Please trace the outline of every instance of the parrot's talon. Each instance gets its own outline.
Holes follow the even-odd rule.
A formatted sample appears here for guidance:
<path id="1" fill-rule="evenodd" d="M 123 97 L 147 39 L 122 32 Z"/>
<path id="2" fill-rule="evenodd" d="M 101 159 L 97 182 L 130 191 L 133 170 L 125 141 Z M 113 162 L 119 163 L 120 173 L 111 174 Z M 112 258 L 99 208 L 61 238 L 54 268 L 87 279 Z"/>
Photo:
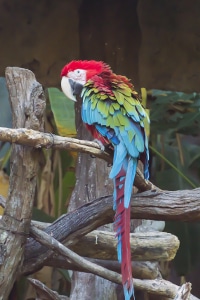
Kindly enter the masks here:
<path id="1" fill-rule="evenodd" d="M 92 158 L 96 158 L 96 156 L 92 154 L 89 156 Z"/>
<path id="2" fill-rule="evenodd" d="M 51 136 L 52 140 L 53 141 L 50 141 L 48 145 L 46 147 L 47 149 L 51 148 L 54 144 L 54 134 L 50 132 L 47 133 Z"/>
<path id="3" fill-rule="evenodd" d="M 97 143 L 99 146 L 101 151 L 104 152 L 105 151 L 105 147 L 101 141 L 97 139 L 92 140 Z"/>

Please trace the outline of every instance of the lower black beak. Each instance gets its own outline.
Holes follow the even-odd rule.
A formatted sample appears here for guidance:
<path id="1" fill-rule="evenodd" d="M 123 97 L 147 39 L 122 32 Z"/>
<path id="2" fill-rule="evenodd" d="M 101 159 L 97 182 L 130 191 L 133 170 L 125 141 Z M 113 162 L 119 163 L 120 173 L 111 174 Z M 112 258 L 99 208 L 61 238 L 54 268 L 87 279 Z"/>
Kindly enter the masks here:
<path id="1" fill-rule="evenodd" d="M 83 85 L 71 79 L 69 79 L 69 83 L 71 87 L 73 96 L 80 96 L 83 86 Z"/>

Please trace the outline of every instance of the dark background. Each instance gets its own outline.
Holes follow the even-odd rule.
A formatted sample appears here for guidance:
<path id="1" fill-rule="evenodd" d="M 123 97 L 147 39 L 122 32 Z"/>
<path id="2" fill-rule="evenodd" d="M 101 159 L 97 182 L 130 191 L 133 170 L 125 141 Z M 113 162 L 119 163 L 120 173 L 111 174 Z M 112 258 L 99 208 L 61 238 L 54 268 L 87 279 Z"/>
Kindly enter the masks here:
<path id="1" fill-rule="evenodd" d="M 54 1 L 50 0 L 30 1 L 10 0 L 0 1 L 0 76 L 4 75 L 5 66 L 16 66 L 28 68 L 35 72 L 37 79 L 46 87 L 60 85 L 60 70 L 64 64 L 73 59 L 94 59 L 103 60 L 110 64 L 115 72 L 126 75 L 133 80 L 136 88 L 140 87 L 183 91 L 187 92 L 200 91 L 199 85 L 200 73 L 200 20 L 199 16 L 200 6 L 200 0 L 176 0 L 172 1 L 166 0 L 63 0 Z"/>

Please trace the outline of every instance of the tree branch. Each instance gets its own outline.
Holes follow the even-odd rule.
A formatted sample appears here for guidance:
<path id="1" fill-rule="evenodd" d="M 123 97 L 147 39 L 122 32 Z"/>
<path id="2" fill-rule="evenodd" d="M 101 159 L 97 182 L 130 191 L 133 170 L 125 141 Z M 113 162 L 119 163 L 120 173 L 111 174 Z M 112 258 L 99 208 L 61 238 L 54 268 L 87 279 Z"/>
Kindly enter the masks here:
<path id="1" fill-rule="evenodd" d="M 82 258 L 78 255 L 64 246 L 60 243 L 54 238 L 43 231 L 40 230 L 33 226 L 32 225 L 30 231 L 32 236 L 38 241 L 42 244 L 51 249 L 57 253 L 69 259 L 78 266 L 84 268 L 88 271 L 92 273 L 114 282 L 120 285 L 122 281 L 121 275 L 90 262 L 87 260 Z M 134 279 L 134 284 L 135 288 L 141 290 L 154 294 L 162 295 L 162 296 L 174 298 L 178 291 L 179 287 L 172 283 L 162 279 L 152 280 L 146 280 Z M 190 298 L 192 300 L 198 299 L 191 295 Z"/>
<path id="2" fill-rule="evenodd" d="M 175 300 L 189 300 L 190 298 L 191 289 L 192 289 L 191 283 L 188 282 L 184 284 L 180 287 L 176 296 L 174 299 Z"/>
<path id="3" fill-rule="evenodd" d="M 200 208 L 199 204 L 200 192 L 200 188 L 194 190 L 172 191 L 149 191 L 132 196 L 131 205 L 131 218 L 165 220 L 176 220 L 189 221 L 191 222 L 200 220 Z M 107 196 L 86 204 L 71 212 L 62 216 L 44 230 L 45 232 L 51 234 L 59 241 L 68 245 L 72 244 L 79 241 L 81 237 L 103 225 L 113 222 L 114 217 L 112 196 Z M 26 245 L 24 265 L 23 264 L 22 273 L 31 273 L 43 266 L 45 260 L 51 256 L 52 252 L 32 239 L 29 239 Z"/>
<path id="4" fill-rule="evenodd" d="M 148 260 L 153 261 L 168 261 L 172 260 L 175 256 L 180 244 L 178 238 L 170 233 L 162 232 L 146 232 L 140 233 L 130 233 L 131 254 L 132 260 L 140 261 L 144 261 Z M 82 256 L 93 258 L 102 259 L 113 259 L 117 260 L 117 252 L 116 254 L 117 243 L 116 234 L 112 232 L 95 230 L 83 237 L 75 244 L 70 246 L 70 250 L 71 249 Z"/>
<path id="5" fill-rule="evenodd" d="M 141 262 L 132 262 L 133 278 L 146 279 L 152 279 L 161 278 L 161 275 L 159 271 L 159 267 L 157 262 L 143 262 L 139 261 Z M 68 270 L 84 272 L 88 272 L 88 271 L 82 268 L 77 266 L 62 256 L 58 254 L 54 255 L 45 262 L 45 266 L 49 266 L 57 268 L 63 268 Z M 89 261 L 108 269 L 114 271 L 118 273 L 121 273 L 121 265 L 118 261 L 114 260 L 110 260 L 92 259 L 87 257 L 86 259 Z"/>
<path id="6" fill-rule="evenodd" d="M 69 300 L 69 297 L 62 295 L 60 295 L 56 292 L 47 287 L 45 284 L 40 281 L 36 279 L 30 278 L 28 278 L 28 280 L 30 283 L 35 289 L 37 293 L 37 299 L 41 299 L 56 300 Z"/>
<path id="7" fill-rule="evenodd" d="M 30 129 L 23 128 L 13 129 L 2 127 L 0 127 L 0 141 L 2 141 L 39 148 L 43 147 L 46 148 L 62 149 L 74 151 L 87 153 L 105 160 L 109 163 L 112 163 L 112 156 L 108 153 L 101 150 L 99 145 L 95 142 L 81 140 L 73 138 L 65 137 L 58 136 L 51 133 L 45 133 Z M 151 190 L 149 189 L 157 188 L 149 181 L 145 180 L 140 170 L 138 168 L 135 180 L 135 186 L 137 186 L 140 191 Z"/>
<path id="8" fill-rule="evenodd" d="M 89 272 L 97 275 L 107 279 L 114 282 L 121 283 L 122 281 L 122 276 L 117 273 L 104 268 L 93 263 L 88 261 L 66 247 L 51 236 L 43 231 L 40 230 L 33 226 L 31 226 L 30 232 L 33 237 L 39 242 L 43 245 L 48 247 L 50 249 L 61 255 L 66 257 L 72 262 L 79 267 L 81 267 Z"/>

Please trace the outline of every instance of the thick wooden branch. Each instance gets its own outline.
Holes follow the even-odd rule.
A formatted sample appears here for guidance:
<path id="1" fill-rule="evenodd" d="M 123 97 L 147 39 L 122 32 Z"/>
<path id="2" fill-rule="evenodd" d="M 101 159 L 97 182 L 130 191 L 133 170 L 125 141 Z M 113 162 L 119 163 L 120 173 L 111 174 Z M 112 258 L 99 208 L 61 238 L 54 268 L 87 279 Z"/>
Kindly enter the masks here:
<path id="1" fill-rule="evenodd" d="M 139 194 L 133 195 L 131 203 L 131 218 L 166 220 L 176 220 L 189 221 L 191 222 L 200 220 L 200 208 L 199 204 L 200 192 L 200 188 L 194 190 L 174 191 L 149 191 Z M 80 207 L 74 211 L 62 216 L 44 230 L 59 241 L 68 245 L 72 244 L 79 241 L 81 237 L 103 225 L 113 222 L 114 217 L 112 196 L 103 197 Z M 29 239 L 26 247 L 24 264 L 22 269 L 22 273 L 31 273 L 40 268 L 51 255 L 52 251 L 47 251 L 46 247 L 42 246 L 32 239 Z"/>
<path id="2" fill-rule="evenodd" d="M 153 261 L 162 261 L 160 260 L 169 261 L 174 258 L 179 247 L 179 241 L 177 237 L 169 233 L 163 232 L 145 232 L 143 233 L 131 233 L 130 239 L 131 247 L 131 252 L 132 260 L 140 261 L 144 261 L 148 260 Z M 82 237 L 76 244 L 71 246 L 70 249 L 83 256 L 100 259 L 113 259 L 117 260 L 117 255 L 116 251 L 117 243 L 116 234 L 112 232 L 95 230 Z"/>
<path id="3" fill-rule="evenodd" d="M 36 239 L 42 244 L 46 246 L 54 251 L 59 254 L 73 261 L 76 265 L 84 268 L 92 273 L 114 282 L 121 285 L 122 280 L 122 276 L 114 272 L 104 268 L 105 267 L 98 266 L 94 264 L 74 253 L 56 240 L 50 235 L 46 234 L 44 231 L 40 230 L 33 226 L 31 228 L 31 233 L 34 237 Z M 162 279 L 152 280 L 146 280 L 134 279 L 134 283 L 135 289 L 142 290 L 154 294 L 160 295 L 171 298 L 174 298 L 177 294 L 179 287 L 172 283 Z M 192 300 L 198 299 L 191 295 L 190 298 Z"/>
<path id="4" fill-rule="evenodd" d="M 82 152 L 87 153 L 105 160 L 109 163 L 112 163 L 112 156 L 108 153 L 101 150 L 99 145 L 95 142 L 81 140 L 73 138 L 65 137 L 58 136 L 50 133 L 45 133 L 34 130 L 24 128 L 12 129 L 8 128 L 0 127 L 0 141 L 2 141 L 39 148 L 43 147 L 46 148 L 64 149 L 78 152 Z M 143 176 L 140 170 L 138 168 L 135 181 L 135 184 L 141 192 L 142 191 L 149 190 L 155 187 L 150 181 L 144 180 Z"/>
<path id="5" fill-rule="evenodd" d="M 161 277 L 158 266 L 158 262 L 140 261 L 134 261 L 132 262 L 133 276 L 134 278 L 147 279 L 153 279 Z M 104 255 L 102 259 L 97 259 L 89 258 L 87 253 L 87 259 L 97 264 L 114 271 L 121 273 L 121 264 L 116 260 L 112 261 L 113 257 L 116 253 L 116 248 L 112 250 L 108 256 L 107 251 L 107 240 L 105 240 L 103 244 L 99 238 L 97 238 L 98 244 L 101 242 L 102 251 L 106 253 L 106 261 Z M 84 272 L 82 268 L 76 266 L 69 261 L 65 259 L 64 260 L 62 256 L 54 255 L 45 261 L 45 265 L 54 267 L 63 268 L 76 271 L 80 271 Z M 48 223 L 40 222 L 36 221 L 32 221 L 31 224 L 39 229 L 44 230 L 51 225 Z M 90 248 L 92 247 L 93 251 L 96 251 L 96 236 L 95 232 L 101 232 L 97 230 L 91 233 L 95 238 L 90 244 Z M 81 244 L 81 248 L 83 249 L 82 242 L 83 239 L 87 239 L 87 237 L 91 238 L 90 232 L 80 240 L 77 244 Z M 173 246 L 169 245 L 172 248 L 177 246 L 177 241 L 176 243 L 177 237 L 174 242 L 172 239 Z M 167 241 L 171 244 L 171 239 Z M 82 252 L 80 256 L 84 256 Z M 112 235 L 114 233 L 108 232 Z M 73 250 L 73 245 L 72 248 Z"/>
<path id="6" fill-rule="evenodd" d="M 30 231 L 32 236 L 41 244 L 46 246 L 53 251 L 67 258 L 71 261 L 76 265 L 83 268 L 91 273 L 95 274 L 99 276 L 114 282 L 121 283 L 122 279 L 121 275 L 117 274 L 117 273 L 104 268 L 93 263 L 80 256 L 66 247 L 51 236 L 43 231 L 33 226 L 31 226 L 31 230 Z"/>
<path id="7" fill-rule="evenodd" d="M 33 202 L 35 193 L 36 183 L 36 179 L 38 168 L 38 150 L 31 147 L 17 145 L 13 145 L 11 157 L 11 168 L 9 194 L 6 203 L 4 213 L 0 222 L 0 243 L 3 254 L 1 257 L 0 274 L 0 299 L 7 299 L 14 282 L 17 276 L 17 272 L 21 265 L 23 260 L 24 245 L 29 231 L 29 227 L 31 219 Z M 43 130 L 43 123 L 44 125 L 43 115 L 45 104 L 43 91 L 41 85 L 37 82 L 33 73 L 27 70 L 18 68 L 6 68 L 6 79 L 8 87 L 13 116 L 13 126 L 18 128 L 23 127 L 39 130 Z"/>
<path id="8" fill-rule="evenodd" d="M 132 262 L 133 278 L 146 279 L 152 279 L 161 278 L 161 275 L 159 271 L 159 267 L 157 262 L 143 262 L 139 261 L 141 262 Z M 49 266 L 59 268 L 61 268 L 74 271 L 87 272 L 89 272 L 82 267 L 78 266 L 77 266 L 62 256 L 60 255 L 53 255 L 52 257 L 47 260 L 46 259 L 45 266 Z M 87 257 L 87 260 L 103 267 L 121 274 L 121 265 L 118 261 L 114 260 L 110 260 L 92 259 Z"/>

